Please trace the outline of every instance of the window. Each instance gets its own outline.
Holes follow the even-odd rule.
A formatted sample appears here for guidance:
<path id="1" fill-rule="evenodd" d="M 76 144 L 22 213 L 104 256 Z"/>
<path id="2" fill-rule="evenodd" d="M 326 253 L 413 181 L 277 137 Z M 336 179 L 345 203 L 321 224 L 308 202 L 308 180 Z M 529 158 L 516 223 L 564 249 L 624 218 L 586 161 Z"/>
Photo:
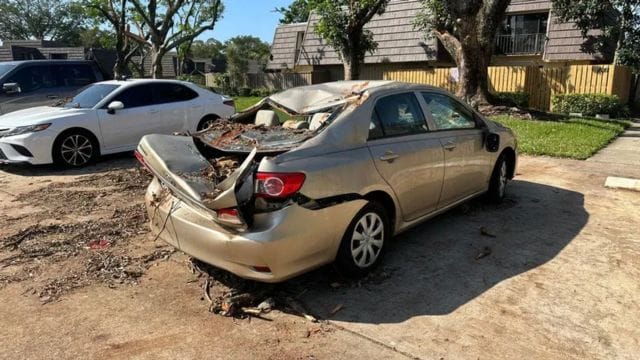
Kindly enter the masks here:
<path id="1" fill-rule="evenodd" d="M 38 65 L 36 66 L 23 67 L 10 77 L 6 83 L 18 83 L 23 93 L 24 92 L 29 92 L 44 88 L 49 88 L 54 86 L 53 80 L 48 65 Z"/>
<path id="2" fill-rule="evenodd" d="M 63 64 L 59 65 L 52 65 L 51 68 L 55 83 L 55 86 L 72 87 L 84 86 L 95 82 L 96 78 L 91 66 L 87 64 L 79 64 L 75 65 L 67 64 Z"/>
<path id="3" fill-rule="evenodd" d="M 445 95 L 433 93 L 422 93 L 424 99 L 427 104 L 438 130 L 461 129 L 471 129 L 476 127 L 476 122 L 475 124 L 473 113 L 462 105 L 462 104 L 450 97 Z"/>
<path id="4" fill-rule="evenodd" d="M 542 52 L 546 39 L 548 21 L 549 13 L 534 13 L 532 14 L 527 14 L 511 15 L 507 16 L 505 20 L 498 30 L 496 38 L 496 44 L 498 52 L 504 54 L 534 54 Z"/>
<path id="5" fill-rule="evenodd" d="M 426 132 L 427 130 L 424 116 L 420 108 L 418 101 L 413 93 L 403 93 L 385 97 L 378 100 L 376 104 L 370 127 L 370 137 L 373 138 L 384 136 L 399 136 Z"/>
<path id="6" fill-rule="evenodd" d="M 49 55 L 50 59 L 60 59 L 64 60 L 68 59 L 68 54 L 64 53 L 52 53 Z"/>
<path id="7" fill-rule="evenodd" d="M 92 108 L 95 106 L 106 97 L 118 88 L 119 88 L 119 85 L 103 84 L 94 84 L 89 86 L 75 96 L 70 102 L 65 105 L 65 107 L 86 108 Z"/>
<path id="8" fill-rule="evenodd" d="M 159 104 L 175 102 L 186 101 L 196 98 L 199 95 L 194 91 L 185 86 L 179 84 L 165 83 L 161 83 L 159 84 L 155 84 L 152 86 L 153 90 L 153 101 L 155 104 Z"/>
<path id="9" fill-rule="evenodd" d="M 145 106 L 149 106 L 153 104 L 152 97 L 152 91 L 150 85 L 136 85 L 138 86 L 133 86 L 126 89 L 119 94 L 118 94 L 110 101 L 119 101 L 123 103 L 125 109 L 138 107 Z"/>

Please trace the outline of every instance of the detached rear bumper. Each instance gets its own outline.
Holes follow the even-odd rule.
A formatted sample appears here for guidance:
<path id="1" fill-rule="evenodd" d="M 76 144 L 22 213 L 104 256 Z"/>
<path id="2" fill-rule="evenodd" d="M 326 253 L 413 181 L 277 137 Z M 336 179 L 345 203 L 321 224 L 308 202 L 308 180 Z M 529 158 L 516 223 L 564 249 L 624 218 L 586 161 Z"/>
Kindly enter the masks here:
<path id="1" fill-rule="evenodd" d="M 153 233 L 180 250 L 200 260 L 233 273 L 244 278 L 265 282 L 279 282 L 334 260 L 342 237 L 352 219 L 365 204 L 364 200 L 353 201 L 318 210 L 309 210 L 297 205 L 292 205 L 278 211 L 254 215 L 254 225 L 247 231 L 237 233 L 222 227 L 204 214 L 167 193 L 162 197 L 162 187 L 156 178 L 147 189 L 146 202 Z M 161 201 L 153 203 L 154 196 Z"/>

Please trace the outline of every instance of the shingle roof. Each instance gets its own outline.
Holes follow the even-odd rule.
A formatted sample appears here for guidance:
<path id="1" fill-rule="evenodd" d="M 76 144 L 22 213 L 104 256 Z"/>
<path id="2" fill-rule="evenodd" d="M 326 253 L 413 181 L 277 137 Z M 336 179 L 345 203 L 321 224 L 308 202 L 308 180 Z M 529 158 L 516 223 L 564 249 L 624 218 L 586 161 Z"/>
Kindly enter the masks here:
<path id="1" fill-rule="evenodd" d="M 297 37 L 299 32 L 305 32 L 307 29 L 308 23 L 300 23 L 281 25 L 276 28 L 273 42 L 271 46 L 271 58 L 267 65 L 267 69 L 281 69 L 285 67 L 290 69 L 294 67 L 295 63 Z"/>
<path id="2" fill-rule="evenodd" d="M 379 16 L 377 15 L 364 27 L 374 33 L 374 39 L 378 44 L 377 50 L 372 54 L 366 54 L 365 63 L 401 62 L 412 62 L 436 60 L 437 48 L 435 39 L 425 40 L 423 32 L 415 29 L 413 23 L 415 16 L 421 5 L 418 0 L 391 0 L 384 13 Z M 330 46 L 326 45 L 313 29 L 319 18 L 317 14 L 312 14 L 298 63 L 300 65 L 328 65 L 341 64 L 337 54 Z"/>

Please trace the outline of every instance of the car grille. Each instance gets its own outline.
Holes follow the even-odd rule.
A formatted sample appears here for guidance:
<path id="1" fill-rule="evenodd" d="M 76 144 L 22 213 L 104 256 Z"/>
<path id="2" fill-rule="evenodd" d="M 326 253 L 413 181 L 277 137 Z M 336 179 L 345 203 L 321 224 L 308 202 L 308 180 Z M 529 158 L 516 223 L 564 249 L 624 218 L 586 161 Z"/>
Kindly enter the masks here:
<path id="1" fill-rule="evenodd" d="M 1 149 L 0 150 L 0 160 L 8 160 L 8 159 Z"/>

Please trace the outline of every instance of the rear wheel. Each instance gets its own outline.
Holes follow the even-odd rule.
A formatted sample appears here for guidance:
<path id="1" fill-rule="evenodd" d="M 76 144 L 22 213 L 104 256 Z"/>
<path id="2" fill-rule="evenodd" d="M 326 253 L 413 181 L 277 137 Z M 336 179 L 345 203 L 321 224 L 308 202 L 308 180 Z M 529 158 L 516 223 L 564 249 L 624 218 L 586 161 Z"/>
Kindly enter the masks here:
<path id="1" fill-rule="evenodd" d="M 67 167 L 80 167 L 85 166 L 95 161 L 99 153 L 98 144 L 94 137 L 89 132 L 78 130 L 74 130 L 61 134 L 54 143 L 52 155 L 55 163 L 60 166 Z"/>
<path id="2" fill-rule="evenodd" d="M 208 128 L 212 126 L 215 122 L 219 120 L 219 117 L 214 115 L 208 115 L 201 119 L 197 127 L 197 131 L 200 131 Z"/>
<path id="3" fill-rule="evenodd" d="M 352 221 L 343 237 L 337 257 L 336 264 L 341 273 L 346 276 L 353 277 L 360 277 L 366 274 L 376 267 L 380 262 L 384 253 L 385 248 L 384 246 L 390 235 L 389 228 L 389 221 L 383 206 L 376 202 L 369 202 L 363 209 L 359 211 Z"/>
<path id="4" fill-rule="evenodd" d="M 496 203 L 500 203 L 504 198 L 508 181 L 508 165 L 506 159 L 506 157 L 503 153 L 498 159 L 494 168 L 490 182 L 489 190 L 487 194 L 489 200 Z"/>

